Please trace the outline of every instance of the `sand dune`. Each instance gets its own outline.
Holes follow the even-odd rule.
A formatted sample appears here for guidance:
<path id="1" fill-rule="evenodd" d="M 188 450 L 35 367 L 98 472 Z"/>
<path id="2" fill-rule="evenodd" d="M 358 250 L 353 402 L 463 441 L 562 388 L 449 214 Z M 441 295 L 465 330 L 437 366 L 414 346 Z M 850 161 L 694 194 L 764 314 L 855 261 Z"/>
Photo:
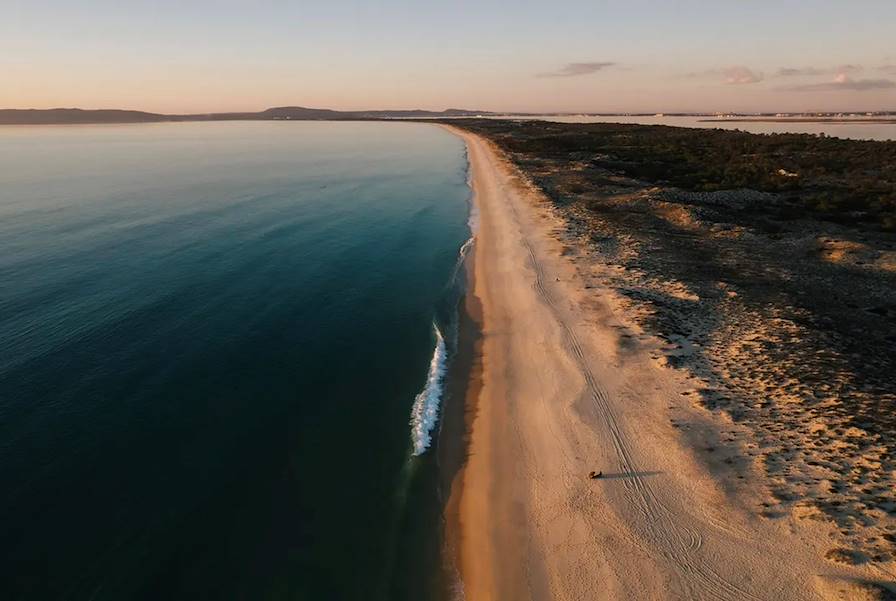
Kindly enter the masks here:
<path id="1" fill-rule="evenodd" d="M 696 384 L 687 374 L 654 360 L 663 343 L 639 329 L 614 290 L 585 285 L 559 237 L 565 226 L 548 203 L 486 140 L 452 127 L 467 145 L 480 224 L 476 238 L 473 297 L 481 309 L 481 381 L 471 387 L 467 401 L 471 420 L 466 463 L 452 485 L 451 515 L 465 599 L 856 599 L 875 598 L 880 592 L 872 583 L 893 579 L 879 568 L 842 565 L 823 558 L 832 549 L 833 524 L 788 516 L 777 520 L 762 519 L 754 509 L 763 492 L 760 473 L 747 464 L 737 477 L 713 454 L 718 441 L 745 435 L 737 424 L 723 423 L 687 398 Z M 606 477 L 593 481 L 586 476 L 590 470 L 602 470 Z"/>

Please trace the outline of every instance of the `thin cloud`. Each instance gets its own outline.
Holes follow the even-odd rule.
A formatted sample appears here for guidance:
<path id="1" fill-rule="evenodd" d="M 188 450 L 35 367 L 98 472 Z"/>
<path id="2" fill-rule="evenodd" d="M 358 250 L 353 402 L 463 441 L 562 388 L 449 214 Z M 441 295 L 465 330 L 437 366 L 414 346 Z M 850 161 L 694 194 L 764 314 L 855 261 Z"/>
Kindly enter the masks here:
<path id="1" fill-rule="evenodd" d="M 865 69 L 860 65 L 847 64 L 836 67 L 835 71 L 839 74 L 858 73 L 863 71 Z"/>
<path id="2" fill-rule="evenodd" d="M 754 71 L 742 65 L 737 65 L 728 67 L 695 72 L 686 73 L 678 76 L 687 79 L 721 79 L 725 84 L 732 85 L 738 85 L 758 83 L 764 79 L 763 73 Z"/>
<path id="3" fill-rule="evenodd" d="M 538 77 L 571 77 L 587 75 L 597 72 L 616 65 L 614 62 L 579 62 L 575 63 L 569 63 L 555 71 L 538 74 Z"/>
<path id="4" fill-rule="evenodd" d="M 765 76 L 760 72 L 755 72 L 745 66 L 739 65 L 726 68 L 722 70 L 724 77 L 725 83 L 731 85 L 740 85 L 757 83 L 763 80 Z"/>
<path id="5" fill-rule="evenodd" d="M 846 73 L 841 73 L 832 81 L 813 84 L 807 84 L 783 87 L 778 89 L 782 91 L 803 92 L 840 91 L 863 91 L 896 88 L 896 81 L 888 79 L 852 79 Z"/>
<path id="6" fill-rule="evenodd" d="M 896 75 L 896 64 L 889 64 L 878 67 L 878 71 L 887 74 Z"/>
<path id="7" fill-rule="evenodd" d="M 795 68 L 781 68 L 775 73 L 776 77 L 789 77 L 818 76 L 832 74 L 841 74 L 858 73 L 864 70 L 861 65 L 845 64 L 836 67 L 828 68 L 811 67 Z"/>
<path id="8" fill-rule="evenodd" d="M 804 68 L 781 68 L 776 73 L 776 77 L 788 77 L 811 76 L 816 76 L 825 74 L 829 71 L 812 67 L 808 67 Z"/>

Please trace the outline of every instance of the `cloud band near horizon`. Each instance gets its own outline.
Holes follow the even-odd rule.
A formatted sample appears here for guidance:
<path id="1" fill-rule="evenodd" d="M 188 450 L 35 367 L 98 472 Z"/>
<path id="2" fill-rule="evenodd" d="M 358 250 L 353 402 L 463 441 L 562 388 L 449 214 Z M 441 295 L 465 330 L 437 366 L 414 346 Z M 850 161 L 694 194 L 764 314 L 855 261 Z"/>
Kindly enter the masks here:
<path id="1" fill-rule="evenodd" d="M 604 61 L 606 62 L 578 62 L 568 63 L 556 71 L 547 72 L 538 74 L 537 77 L 549 78 L 556 77 L 572 77 L 586 75 L 594 73 L 616 65 L 615 62 Z"/>

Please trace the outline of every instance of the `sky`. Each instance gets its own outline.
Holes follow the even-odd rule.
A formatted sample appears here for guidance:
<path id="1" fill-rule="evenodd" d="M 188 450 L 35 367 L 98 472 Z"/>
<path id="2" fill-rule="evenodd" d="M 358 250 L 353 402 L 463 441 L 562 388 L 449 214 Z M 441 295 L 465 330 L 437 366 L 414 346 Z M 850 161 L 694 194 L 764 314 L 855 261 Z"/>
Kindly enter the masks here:
<path id="1" fill-rule="evenodd" d="M 557 0 L 546 2 L 477 0 L 433 1 L 253 0 L 82 0 L 76 1 L 0 0 L 0 108 L 123 108 L 174 113 L 258 110 L 273 106 L 308 106 L 348 110 L 412 108 L 563 112 L 794 111 L 896 110 L 896 0 L 786 0 L 644 1 Z"/>

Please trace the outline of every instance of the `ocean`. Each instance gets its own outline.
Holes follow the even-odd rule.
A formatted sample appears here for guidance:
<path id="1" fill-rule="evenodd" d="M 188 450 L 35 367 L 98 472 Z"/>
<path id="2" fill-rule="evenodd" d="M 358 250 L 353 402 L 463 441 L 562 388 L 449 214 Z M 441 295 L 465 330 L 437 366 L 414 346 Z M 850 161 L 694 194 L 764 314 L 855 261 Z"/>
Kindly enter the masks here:
<path id="1" fill-rule="evenodd" d="M 456 337 L 457 308 L 462 289 L 461 249 L 470 236 L 467 166 L 463 142 L 435 126 L 415 123 L 222 122 L 91 126 L 0 127 L 0 599 L 309 599 L 434 599 L 446 585 L 440 557 L 440 498 L 434 444 Z"/>

